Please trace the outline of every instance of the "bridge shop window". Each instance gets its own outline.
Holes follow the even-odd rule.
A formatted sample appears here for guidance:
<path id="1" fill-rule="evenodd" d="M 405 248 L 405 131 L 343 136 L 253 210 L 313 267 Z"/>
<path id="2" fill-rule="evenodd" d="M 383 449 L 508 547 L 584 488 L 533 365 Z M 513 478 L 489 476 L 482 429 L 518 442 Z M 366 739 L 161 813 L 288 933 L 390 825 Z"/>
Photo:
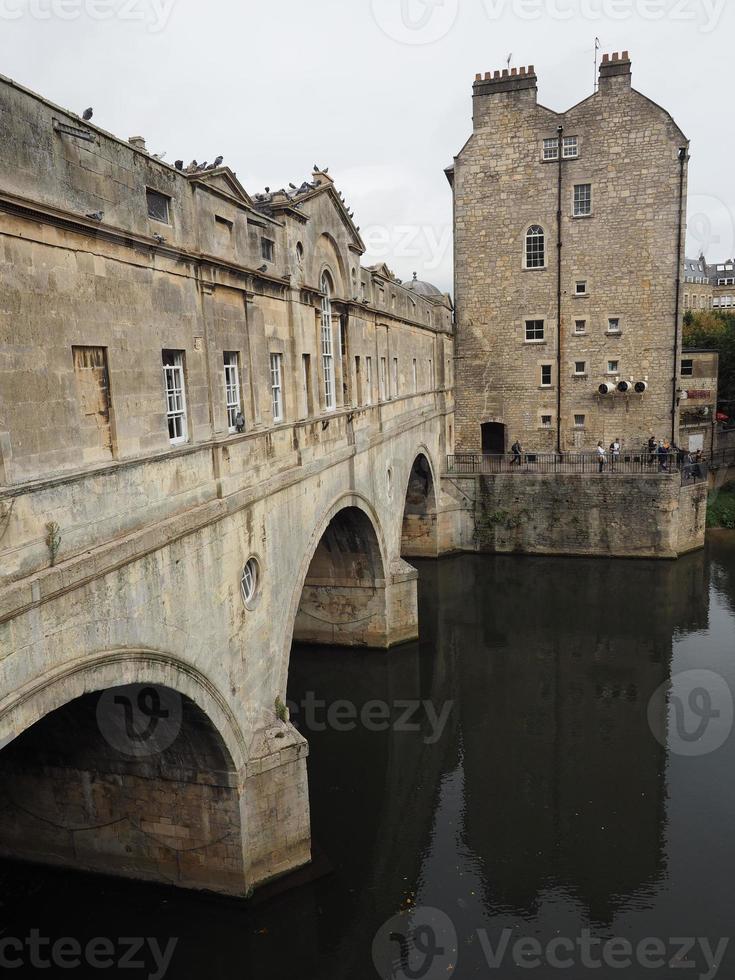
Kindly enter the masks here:
<path id="1" fill-rule="evenodd" d="M 543 228 L 538 225 L 533 225 L 527 229 L 526 235 L 525 258 L 526 268 L 530 269 L 539 268 L 544 268 L 546 264 L 545 235 Z"/>
<path id="2" fill-rule="evenodd" d="M 544 340 L 545 332 L 545 324 L 543 319 L 525 320 L 525 338 L 526 342 L 536 342 Z"/>
<path id="3" fill-rule="evenodd" d="M 270 356 L 270 376 L 272 400 L 272 405 L 273 421 L 278 422 L 282 421 L 284 416 L 283 403 L 282 376 L 282 365 L 283 355 L 280 353 L 272 353 Z"/>
<path id="4" fill-rule="evenodd" d="M 170 206 L 171 198 L 166 195 L 149 188 L 146 191 L 147 207 L 148 217 L 161 223 L 170 224 Z"/>
<path id="5" fill-rule="evenodd" d="M 331 281 L 328 275 L 324 272 L 321 282 L 321 347 L 325 404 L 327 412 L 335 409 L 335 390 L 332 326 Z"/>
<path id="6" fill-rule="evenodd" d="M 239 352 L 233 351 L 225 351 L 223 355 L 224 365 L 224 376 L 228 431 L 234 434 L 238 429 L 238 417 L 241 413 L 241 398 Z M 241 422 L 240 432 L 243 427 Z"/>
<path id="7" fill-rule="evenodd" d="M 188 437 L 184 367 L 184 352 L 180 350 L 162 350 L 162 360 L 164 383 L 166 398 L 166 410 L 170 444 L 178 444 L 186 442 Z"/>

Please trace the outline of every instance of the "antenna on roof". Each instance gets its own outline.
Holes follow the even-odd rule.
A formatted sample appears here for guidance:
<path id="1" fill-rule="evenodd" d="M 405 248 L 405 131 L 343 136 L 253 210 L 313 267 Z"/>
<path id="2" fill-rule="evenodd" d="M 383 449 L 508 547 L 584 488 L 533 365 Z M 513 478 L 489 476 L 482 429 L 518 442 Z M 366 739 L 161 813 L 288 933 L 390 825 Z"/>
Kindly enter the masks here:
<path id="1" fill-rule="evenodd" d="M 595 37 L 595 69 L 593 91 L 595 94 L 598 90 L 598 53 L 601 48 L 601 42 L 599 37 Z"/>
<path id="2" fill-rule="evenodd" d="M 507 65 L 508 69 L 510 69 L 512 58 L 512 51 L 508 56 L 507 61 Z"/>

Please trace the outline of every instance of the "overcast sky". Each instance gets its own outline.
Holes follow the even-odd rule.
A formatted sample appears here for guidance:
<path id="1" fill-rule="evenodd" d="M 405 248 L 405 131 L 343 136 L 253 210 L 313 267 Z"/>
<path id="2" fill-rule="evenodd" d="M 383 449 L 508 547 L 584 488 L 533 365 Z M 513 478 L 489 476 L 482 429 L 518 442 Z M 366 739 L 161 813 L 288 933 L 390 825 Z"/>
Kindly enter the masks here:
<path id="1" fill-rule="evenodd" d="M 471 134 L 471 85 L 476 73 L 506 66 L 536 65 L 541 103 L 557 111 L 568 108 L 593 92 L 595 36 L 600 38 L 603 52 L 630 49 L 635 87 L 667 108 L 692 142 L 688 253 L 695 256 L 702 247 L 712 261 L 735 255 L 735 135 L 731 99 L 735 3 L 722 0 L 283 0 L 0 0 L 1 72 L 75 112 L 93 105 L 95 123 L 119 136 L 144 135 L 152 152 L 167 151 L 166 159 L 211 160 L 221 153 L 250 193 L 307 179 L 314 163 L 328 167 L 354 211 L 369 246 L 366 263 L 385 260 L 401 279 L 417 274 L 451 291 L 451 193 L 443 171 Z"/>

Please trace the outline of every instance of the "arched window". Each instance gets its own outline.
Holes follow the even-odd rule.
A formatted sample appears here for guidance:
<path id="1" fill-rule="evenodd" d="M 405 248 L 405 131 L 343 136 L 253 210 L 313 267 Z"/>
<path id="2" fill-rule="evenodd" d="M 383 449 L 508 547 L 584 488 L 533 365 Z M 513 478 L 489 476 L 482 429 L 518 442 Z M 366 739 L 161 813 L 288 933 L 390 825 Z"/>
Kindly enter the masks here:
<path id="1" fill-rule="evenodd" d="M 538 225 L 533 225 L 528 230 L 526 234 L 526 268 L 542 268 L 546 265 L 545 246 L 545 234 L 543 228 Z"/>
<path id="2" fill-rule="evenodd" d="M 321 302 L 321 342 L 325 400 L 325 408 L 332 411 L 335 407 L 335 393 L 332 330 L 331 283 L 329 276 L 326 272 L 322 275 L 321 286 L 322 297 Z"/>

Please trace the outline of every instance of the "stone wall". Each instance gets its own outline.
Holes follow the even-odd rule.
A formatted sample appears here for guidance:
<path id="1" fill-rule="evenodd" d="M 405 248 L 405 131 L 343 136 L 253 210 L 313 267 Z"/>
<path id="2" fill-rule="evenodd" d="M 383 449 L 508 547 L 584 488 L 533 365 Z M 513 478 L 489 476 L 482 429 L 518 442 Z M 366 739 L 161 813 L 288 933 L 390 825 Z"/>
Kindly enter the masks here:
<path id="1" fill-rule="evenodd" d="M 572 475 L 500 475 L 451 476 L 444 481 L 445 489 L 455 497 L 456 506 L 457 539 L 462 549 L 484 552 L 607 557 L 673 558 L 704 545 L 707 492 L 706 484 L 682 489 L 680 476 Z"/>

